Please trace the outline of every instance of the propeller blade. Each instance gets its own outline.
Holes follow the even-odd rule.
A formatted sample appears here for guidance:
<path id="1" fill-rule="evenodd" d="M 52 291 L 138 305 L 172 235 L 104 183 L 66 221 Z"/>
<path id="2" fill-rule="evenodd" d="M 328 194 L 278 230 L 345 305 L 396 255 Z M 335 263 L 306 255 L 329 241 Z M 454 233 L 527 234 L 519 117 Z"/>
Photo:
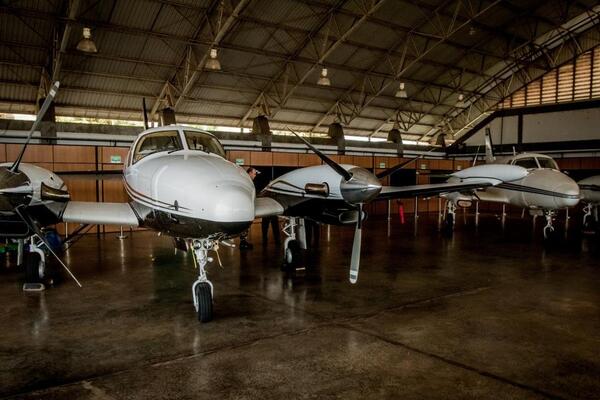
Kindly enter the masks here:
<path id="1" fill-rule="evenodd" d="M 309 142 L 294 131 L 288 127 L 286 128 L 303 142 L 322 160 L 333 169 L 347 181 L 351 179 L 352 175 L 337 163 L 331 159 L 315 147 Z"/>
<path id="2" fill-rule="evenodd" d="M 352 250 L 351 259 L 349 279 L 352 284 L 356 283 L 358 279 L 359 268 L 360 264 L 361 249 L 362 237 L 362 205 L 359 205 L 359 216 L 356 224 Z"/>
<path id="3" fill-rule="evenodd" d="M 18 206 L 14 210 L 24 223 L 30 228 L 46 247 L 47 249 L 55 258 L 68 273 L 78 286 L 82 287 L 81 283 L 77 279 L 67 266 L 63 262 L 57 254 L 53 251 L 51 245 L 47 241 L 42 232 L 35 222 L 23 207 L 24 206 Z"/>
<path id="4" fill-rule="evenodd" d="M 23 146 L 19 155 L 9 170 L 14 173 L 17 172 L 20 163 L 24 155 L 26 149 L 33 135 L 54 99 L 57 93 L 60 84 L 57 80 L 52 86 L 42 106 L 39 111 L 37 116 L 28 134 L 28 136 Z"/>
<path id="5" fill-rule="evenodd" d="M 435 148 L 431 149 L 425 153 L 408 160 L 387 169 L 377 174 L 376 173 L 377 178 L 381 179 L 386 177 L 403 168 L 417 160 L 424 157 L 427 154 L 435 150 Z"/>

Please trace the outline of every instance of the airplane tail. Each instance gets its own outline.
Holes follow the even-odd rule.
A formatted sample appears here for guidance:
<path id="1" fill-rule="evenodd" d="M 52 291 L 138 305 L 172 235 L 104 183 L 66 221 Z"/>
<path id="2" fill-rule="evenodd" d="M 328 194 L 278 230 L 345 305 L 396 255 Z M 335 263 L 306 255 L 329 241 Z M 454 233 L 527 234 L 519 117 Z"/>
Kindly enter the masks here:
<path id="1" fill-rule="evenodd" d="M 495 155 L 494 155 L 492 138 L 491 137 L 491 133 L 489 128 L 485 128 L 485 162 L 488 163 L 493 163 L 496 159 Z"/>

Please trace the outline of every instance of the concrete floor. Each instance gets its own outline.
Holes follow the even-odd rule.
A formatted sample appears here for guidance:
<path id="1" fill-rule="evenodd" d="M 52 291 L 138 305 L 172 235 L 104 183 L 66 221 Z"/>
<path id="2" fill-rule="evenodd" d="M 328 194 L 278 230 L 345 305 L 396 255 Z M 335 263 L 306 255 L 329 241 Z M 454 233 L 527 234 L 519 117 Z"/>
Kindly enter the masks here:
<path id="1" fill-rule="evenodd" d="M 600 267 L 597 238 L 569 241 L 546 249 L 542 245 L 539 232 L 533 235 L 528 222 L 509 221 L 503 233 L 494 217 L 486 217 L 478 231 L 459 220 L 455 235 L 449 240 L 438 233 L 435 224 L 421 218 L 416 234 L 412 224 L 394 226 L 388 239 L 384 221 L 368 220 L 363 236 L 363 260 L 358 284 L 352 287 L 347 279 L 352 227 L 324 229 L 322 247 L 309 263 L 316 266 L 294 277 L 280 271 L 280 250 L 273 245 L 262 248 L 257 227 L 252 230 L 253 251 L 222 248 L 223 269 L 213 265 L 208 272 L 215 286 L 215 321 L 200 325 L 193 310 L 190 286 L 195 277 L 191 257 L 173 253 L 170 240 L 148 232 L 135 233 L 122 243 L 110 234 L 97 241 L 95 235 L 84 238 L 65 257 L 85 286 L 81 289 L 69 280 L 41 294 L 23 294 L 20 289 L 21 274 L 3 267 L 0 276 L 0 397 L 56 399 L 194 398 L 227 399 L 329 398 L 426 399 L 469 398 L 519 399 L 540 398 L 600 398 Z"/>

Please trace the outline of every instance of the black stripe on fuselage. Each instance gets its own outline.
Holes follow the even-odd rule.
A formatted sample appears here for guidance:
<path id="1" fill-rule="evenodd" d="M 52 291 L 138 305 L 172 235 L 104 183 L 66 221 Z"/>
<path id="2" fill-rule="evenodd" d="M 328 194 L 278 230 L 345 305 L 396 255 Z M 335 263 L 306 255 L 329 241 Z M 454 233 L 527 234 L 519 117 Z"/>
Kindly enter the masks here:
<path id="1" fill-rule="evenodd" d="M 495 187 L 509 190 L 537 194 L 544 195 L 553 197 L 557 197 L 569 199 L 580 199 L 579 195 L 571 195 L 563 193 L 551 191 L 543 189 L 527 186 L 509 183 L 501 183 Z"/>

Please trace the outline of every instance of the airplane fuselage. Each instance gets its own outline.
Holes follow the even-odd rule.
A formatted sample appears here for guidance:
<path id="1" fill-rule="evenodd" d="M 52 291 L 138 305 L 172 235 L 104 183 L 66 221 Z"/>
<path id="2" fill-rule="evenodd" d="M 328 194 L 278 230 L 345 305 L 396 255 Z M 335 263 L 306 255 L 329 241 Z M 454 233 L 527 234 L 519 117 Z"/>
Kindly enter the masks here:
<path id="1" fill-rule="evenodd" d="M 576 206 L 580 199 L 580 190 L 576 182 L 557 168 L 555 161 L 545 155 L 529 153 L 525 153 L 502 160 L 500 164 L 521 166 L 528 169 L 528 174 L 518 179 L 504 182 L 496 186 L 477 191 L 477 196 L 454 193 L 447 195 L 447 198 L 457 201 L 473 201 L 477 200 L 502 203 L 529 209 L 554 210 Z"/>
<path id="2" fill-rule="evenodd" d="M 255 189 L 252 181 L 244 169 L 227 160 L 220 154 L 190 149 L 184 131 L 206 136 L 207 140 L 217 140 L 208 133 L 176 126 L 170 126 L 143 132 L 134 143 L 129 154 L 124 172 L 124 187 L 132 200 L 132 205 L 142 225 L 170 235 L 184 238 L 223 237 L 239 234 L 250 226 L 255 216 L 254 204 L 255 196 Z M 159 134 L 166 131 L 176 131 L 175 148 L 165 151 L 159 151 L 140 157 L 140 146 L 152 134 Z"/>

